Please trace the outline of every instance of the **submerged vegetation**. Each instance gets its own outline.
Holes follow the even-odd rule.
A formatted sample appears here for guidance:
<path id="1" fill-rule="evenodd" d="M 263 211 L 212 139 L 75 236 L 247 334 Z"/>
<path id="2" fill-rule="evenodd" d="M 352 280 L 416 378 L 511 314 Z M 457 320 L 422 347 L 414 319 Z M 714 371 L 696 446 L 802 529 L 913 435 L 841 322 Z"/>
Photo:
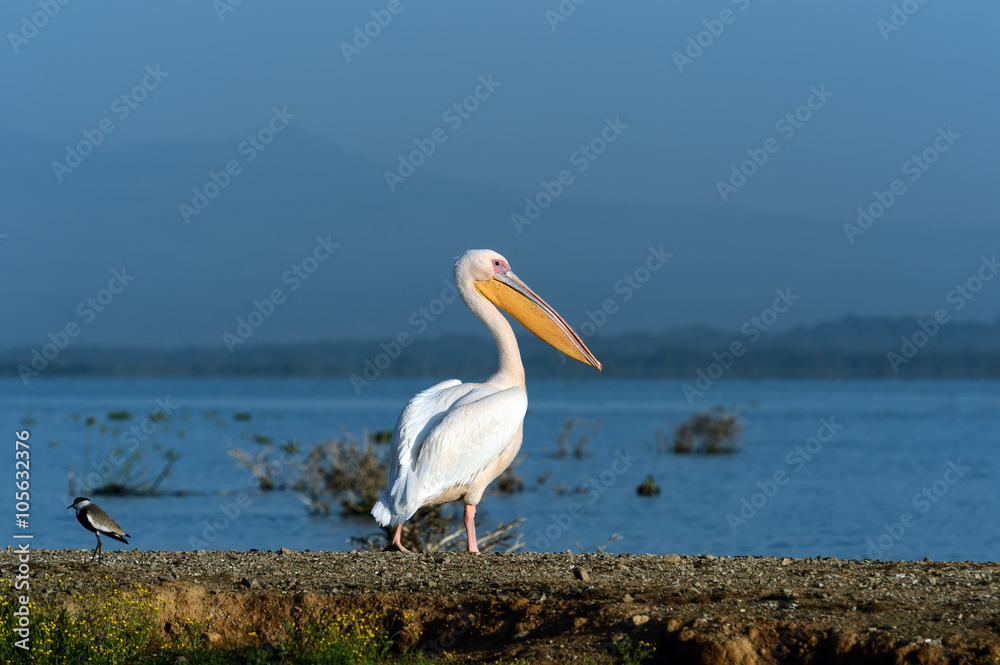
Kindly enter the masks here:
<path id="1" fill-rule="evenodd" d="M 370 521 L 370 511 L 388 484 L 389 464 L 389 450 L 366 431 L 359 438 L 344 430 L 341 437 L 318 443 L 302 456 L 294 444 L 286 444 L 279 450 L 269 444 L 254 453 L 231 447 L 228 453 L 237 460 L 238 465 L 254 475 L 262 490 L 292 489 L 301 498 L 308 512 L 315 515 L 331 515 L 333 505 L 340 505 L 340 515 L 346 517 L 357 516 Z M 464 549 L 465 533 L 460 514 L 446 506 L 435 506 L 421 510 L 404 525 L 402 537 L 405 547 L 425 552 Z M 521 518 L 507 524 L 500 524 L 496 529 L 479 535 L 479 545 L 482 551 L 513 551 L 525 546 L 519 532 Z M 361 549 L 381 550 L 391 536 L 391 528 L 384 528 L 379 533 L 351 539 Z"/>
<path id="2" fill-rule="evenodd" d="M 572 450 L 573 457 L 580 459 L 590 455 L 586 450 L 586 443 L 600 431 L 601 422 L 595 419 L 588 432 L 587 420 L 583 418 L 568 420 L 564 425 L 563 429 L 557 437 L 558 449 L 554 456 L 558 458 L 567 458 Z M 571 440 L 575 435 L 576 441 L 571 446 Z"/>
<path id="3" fill-rule="evenodd" d="M 181 454 L 174 448 L 165 448 L 158 442 L 145 443 L 152 433 L 162 434 L 166 428 L 162 425 L 170 418 L 166 412 L 157 411 L 130 427 L 122 426 L 111 429 L 104 423 L 99 424 L 96 416 L 87 416 L 84 420 L 84 458 L 81 475 L 78 479 L 71 464 L 67 466 L 68 496 L 96 496 L 100 495 L 139 496 L 153 496 L 161 493 L 160 486 L 169 475 Z M 114 410 L 105 415 L 108 422 L 125 423 L 133 420 L 133 415 L 128 410 Z M 151 465 L 139 466 L 151 450 L 158 452 L 163 464 L 156 471 Z M 109 434 L 114 440 L 111 444 L 105 440 Z M 187 434 L 180 430 L 177 437 L 182 438 Z M 78 415 L 73 413 L 72 420 L 79 421 Z M 96 427 L 98 442 L 93 441 Z"/>
<path id="4" fill-rule="evenodd" d="M 704 412 L 693 416 L 676 427 L 674 434 L 673 452 L 677 454 L 733 454 L 739 452 L 738 441 L 743 429 L 737 414 L 727 413 L 723 407 L 717 407 L 711 412 Z M 665 438 L 661 430 L 656 430 L 657 449 L 663 452 L 667 449 Z"/>
<path id="5" fill-rule="evenodd" d="M 653 476 L 649 475 L 637 488 L 637 494 L 641 496 L 658 496 L 661 492 L 661 488 L 656 482 Z"/>
<path id="6" fill-rule="evenodd" d="M 239 428 L 237 437 L 246 441 L 243 447 L 229 445 L 228 453 L 255 481 L 258 492 L 295 491 L 308 513 L 318 516 L 338 515 L 343 518 L 360 517 L 359 525 L 371 526 L 370 511 L 388 484 L 391 430 L 364 431 L 358 437 L 345 430 L 339 436 L 303 449 L 293 440 L 274 437 L 260 426 L 268 419 L 246 411 L 224 412 L 210 410 L 203 412 L 204 419 L 222 428 Z M 73 413 L 71 419 L 84 430 L 84 473 L 78 477 L 68 468 L 69 496 L 110 494 L 152 496 L 165 494 L 160 488 L 181 455 L 157 441 L 171 434 L 178 439 L 188 436 L 185 430 L 171 431 L 172 419 L 191 420 L 191 412 L 157 411 L 143 418 L 123 409 L 109 411 L 104 418 Z M 656 431 L 656 450 L 681 454 L 729 454 L 737 452 L 742 427 L 738 415 L 719 408 L 695 415 L 676 426 L 672 442 L 660 429 Z M 465 549 L 465 536 L 461 510 L 452 505 L 424 508 L 403 526 L 403 543 L 408 548 L 426 552 Z M 589 499 L 603 494 L 605 485 L 568 485 L 563 482 L 548 483 L 554 472 L 547 469 L 529 484 L 516 470 L 525 457 L 521 455 L 488 487 L 491 494 L 513 494 L 543 491 L 557 495 L 585 495 Z M 556 449 L 531 442 L 533 449 L 541 448 L 545 457 L 563 461 L 574 470 L 579 468 L 574 461 L 594 456 L 587 446 L 601 430 L 601 421 L 575 417 L 566 421 L 556 436 Z M 482 551 L 508 552 L 524 548 L 521 517 L 478 535 Z M 379 550 L 388 540 L 391 530 L 385 527 L 381 532 L 353 538 L 356 547 Z M 656 496 L 661 490 L 651 476 L 638 486 L 628 483 L 640 495 Z M 154 451 L 162 460 L 162 465 L 141 464 Z M 614 475 L 607 481 L 602 474 L 600 483 L 614 483 Z"/>

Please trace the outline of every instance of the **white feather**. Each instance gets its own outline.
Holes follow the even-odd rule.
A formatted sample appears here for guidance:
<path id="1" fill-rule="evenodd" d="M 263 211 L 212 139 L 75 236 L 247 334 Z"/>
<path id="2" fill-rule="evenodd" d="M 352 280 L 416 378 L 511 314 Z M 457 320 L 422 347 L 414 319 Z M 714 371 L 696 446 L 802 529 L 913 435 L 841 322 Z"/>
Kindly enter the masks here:
<path id="1" fill-rule="evenodd" d="M 433 386 L 414 397 L 402 412 L 392 440 L 389 487 L 371 512 L 380 525 L 396 525 L 409 519 L 424 503 L 453 488 L 469 484 L 491 465 L 513 441 L 522 422 L 527 408 L 526 391 L 520 386 L 503 390 L 488 384 L 464 384 L 457 380 L 449 380 Z"/>

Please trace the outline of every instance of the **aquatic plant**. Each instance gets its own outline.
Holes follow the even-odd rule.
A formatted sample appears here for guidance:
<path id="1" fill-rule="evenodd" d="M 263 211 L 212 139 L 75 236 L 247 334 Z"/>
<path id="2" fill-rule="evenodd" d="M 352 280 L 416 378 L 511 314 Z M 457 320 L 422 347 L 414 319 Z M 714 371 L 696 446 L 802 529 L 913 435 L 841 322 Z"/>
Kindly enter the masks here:
<path id="1" fill-rule="evenodd" d="M 571 450 L 570 439 L 574 431 L 579 428 L 576 442 L 572 447 L 572 455 L 579 459 L 589 455 L 585 449 L 587 442 L 599 431 L 601 424 L 599 420 L 594 421 L 588 433 L 587 430 L 587 421 L 583 418 L 577 418 L 566 422 L 557 438 L 558 448 L 554 456 L 560 458 L 565 458 L 569 456 Z"/>
<path id="2" fill-rule="evenodd" d="M 370 511 L 388 484 L 389 459 L 385 446 L 375 443 L 366 430 L 359 439 L 346 430 L 341 437 L 318 443 L 302 456 L 296 443 L 288 442 L 278 451 L 269 443 L 256 454 L 232 446 L 227 453 L 236 459 L 238 464 L 256 477 L 262 490 L 294 489 L 312 515 L 329 515 L 332 505 L 340 504 L 342 515 L 369 518 Z M 462 549 L 465 543 L 461 516 L 441 505 L 420 511 L 404 525 L 403 542 L 407 547 L 426 552 Z M 524 546 L 519 533 L 521 518 L 508 524 L 501 524 L 495 529 L 480 536 L 479 545 L 482 551 L 513 551 Z M 392 529 L 384 529 L 379 533 L 353 538 L 353 542 L 363 549 L 380 550 L 386 543 Z M 278 476 L 283 476 L 288 485 L 279 483 Z"/>
<path id="3" fill-rule="evenodd" d="M 661 488 L 656 482 L 653 476 L 649 475 L 636 489 L 637 494 L 641 496 L 658 496 L 661 492 Z"/>
<path id="4" fill-rule="evenodd" d="M 722 407 L 717 407 L 711 412 L 704 412 L 693 416 L 676 427 L 674 435 L 674 454 L 733 454 L 738 452 L 738 439 L 742 432 L 742 426 L 737 414 L 726 413 Z"/>
<path id="5" fill-rule="evenodd" d="M 113 437 L 119 438 L 120 430 L 116 428 L 111 432 L 103 423 L 97 428 L 99 436 L 97 453 L 93 450 L 92 431 L 98 420 L 90 415 L 85 420 L 83 463 L 79 487 L 72 465 L 67 465 L 68 494 L 72 496 L 113 495 L 125 496 L 129 495 L 148 496 L 159 494 L 161 484 L 169 475 L 181 454 L 174 449 L 169 449 L 161 453 L 164 464 L 154 476 L 150 466 L 139 468 L 138 464 L 146 457 L 149 451 L 147 446 L 139 446 L 137 441 L 130 448 L 120 445 L 105 449 L 104 437 L 110 433 Z M 131 414 L 125 410 L 109 411 L 108 420 L 121 421 L 131 419 Z M 151 448 L 160 452 L 163 447 L 161 443 L 153 443 Z M 95 456 L 97 461 L 92 463 Z"/>

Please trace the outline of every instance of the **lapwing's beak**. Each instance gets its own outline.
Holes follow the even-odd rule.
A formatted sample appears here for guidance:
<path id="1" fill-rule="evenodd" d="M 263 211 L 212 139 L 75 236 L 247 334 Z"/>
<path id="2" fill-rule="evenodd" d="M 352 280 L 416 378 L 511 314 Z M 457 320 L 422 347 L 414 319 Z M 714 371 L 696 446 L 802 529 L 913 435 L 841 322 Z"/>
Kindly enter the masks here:
<path id="1" fill-rule="evenodd" d="M 495 305 L 509 314 L 535 335 L 561 352 L 572 358 L 593 366 L 600 370 L 602 366 L 579 337 L 558 313 L 536 294 L 511 271 L 501 274 L 496 274 L 489 280 L 473 282 L 478 291 Z"/>

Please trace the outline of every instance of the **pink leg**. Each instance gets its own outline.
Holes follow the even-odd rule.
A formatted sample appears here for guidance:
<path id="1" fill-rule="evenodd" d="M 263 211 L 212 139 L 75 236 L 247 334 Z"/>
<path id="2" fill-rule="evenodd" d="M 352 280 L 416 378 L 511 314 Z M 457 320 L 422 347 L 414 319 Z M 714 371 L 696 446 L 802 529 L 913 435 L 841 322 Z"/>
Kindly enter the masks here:
<path id="1" fill-rule="evenodd" d="M 468 547 L 467 551 L 477 553 L 479 553 L 478 543 L 475 528 L 475 520 L 476 506 L 467 504 L 464 507 L 464 521 L 467 533 L 468 543 Z"/>
<path id="2" fill-rule="evenodd" d="M 390 544 L 383 549 L 383 551 L 397 551 L 406 553 L 410 552 L 402 546 L 401 539 L 402 523 L 396 526 L 396 528 Z"/>

